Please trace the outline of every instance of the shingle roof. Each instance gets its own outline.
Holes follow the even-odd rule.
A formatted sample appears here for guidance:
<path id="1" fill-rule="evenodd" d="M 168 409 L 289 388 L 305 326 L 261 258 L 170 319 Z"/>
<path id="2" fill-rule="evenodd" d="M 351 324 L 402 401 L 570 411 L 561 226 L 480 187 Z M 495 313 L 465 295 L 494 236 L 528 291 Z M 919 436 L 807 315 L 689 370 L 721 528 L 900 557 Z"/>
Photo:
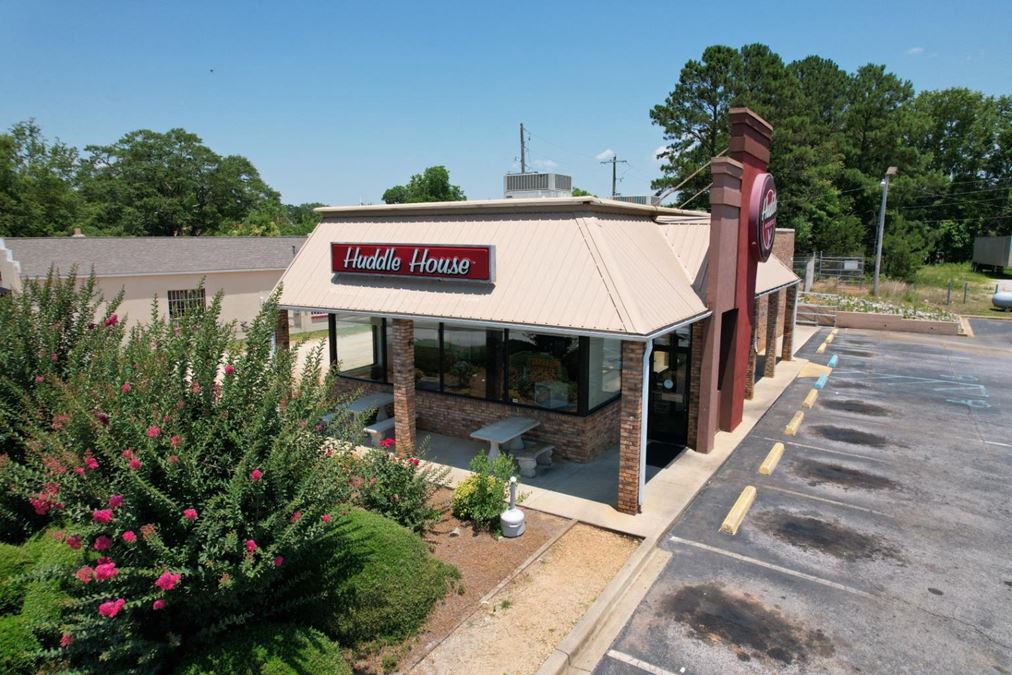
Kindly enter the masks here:
<path id="1" fill-rule="evenodd" d="M 6 247 L 18 263 L 23 277 L 44 277 L 52 265 L 65 274 L 75 264 L 82 275 L 93 269 L 96 276 L 130 276 L 160 274 L 177 274 L 251 270 L 284 270 L 307 239 L 300 237 L 76 237 L 10 238 L 0 239 L 0 249 Z"/>

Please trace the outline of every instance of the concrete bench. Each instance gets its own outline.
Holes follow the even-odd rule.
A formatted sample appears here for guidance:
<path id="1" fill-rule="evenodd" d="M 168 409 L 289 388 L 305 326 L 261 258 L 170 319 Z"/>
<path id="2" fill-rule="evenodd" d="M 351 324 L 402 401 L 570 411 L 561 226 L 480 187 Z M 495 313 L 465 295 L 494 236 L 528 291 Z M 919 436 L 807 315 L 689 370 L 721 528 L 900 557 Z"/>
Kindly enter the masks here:
<path id="1" fill-rule="evenodd" d="M 379 448 L 381 442 L 386 438 L 387 434 L 393 430 L 395 425 L 395 420 L 392 416 L 385 419 L 376 421 L 368 426 L 364 427 L 363 431 L 370 437 L 372 446 Z"/>
<path id="2" fill-rule="evenodd" d="M 554 445 L 529 443 L 522 449 L 511 451 L 514 460 L 518 465 L 521 476 L 528 478 L 535 477 L 537 466 L 552 467 L 552 453 L 554 450 Z"/>

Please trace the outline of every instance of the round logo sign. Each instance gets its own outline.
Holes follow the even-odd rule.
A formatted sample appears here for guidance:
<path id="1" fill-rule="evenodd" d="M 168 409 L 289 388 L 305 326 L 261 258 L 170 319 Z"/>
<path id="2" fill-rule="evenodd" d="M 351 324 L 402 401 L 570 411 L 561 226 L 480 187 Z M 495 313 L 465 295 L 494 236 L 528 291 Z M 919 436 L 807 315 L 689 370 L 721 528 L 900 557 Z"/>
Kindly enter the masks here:
<path id="1" fill-rule="evenodd" d="M 753 183 L 749 204 L 749 232 L 752 249 L 757 259 L 761 262 L 765 262 L 771 254 L 776 230 L 777 194 L 773 176 L 769 173 L 763 173 L 758 175 Z"/>

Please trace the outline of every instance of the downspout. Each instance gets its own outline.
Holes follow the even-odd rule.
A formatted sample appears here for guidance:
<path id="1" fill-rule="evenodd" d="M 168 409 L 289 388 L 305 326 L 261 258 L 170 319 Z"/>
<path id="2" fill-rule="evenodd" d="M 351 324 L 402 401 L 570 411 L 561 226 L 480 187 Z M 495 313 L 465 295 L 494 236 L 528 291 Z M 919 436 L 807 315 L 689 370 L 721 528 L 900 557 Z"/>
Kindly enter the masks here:
<path id="1" fill-rule="evenodd" d="M 641 405 L 642 412 L 641 417 L 640 442 L 639 475 L 638 504 L 642 506 L 645 488 L 647 432 L 647 426 L 649 405 L 650 365 L 653 346 L 653 340 L 648 340 L 644 350 L 642 380 Z"/>

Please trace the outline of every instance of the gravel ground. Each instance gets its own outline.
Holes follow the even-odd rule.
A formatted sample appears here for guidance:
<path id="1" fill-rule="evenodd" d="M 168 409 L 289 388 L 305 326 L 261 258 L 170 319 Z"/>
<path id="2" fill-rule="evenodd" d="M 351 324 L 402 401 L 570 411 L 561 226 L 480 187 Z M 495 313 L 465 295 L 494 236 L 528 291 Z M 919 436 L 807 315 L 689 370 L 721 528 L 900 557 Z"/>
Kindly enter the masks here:
<path id="1" fill-rule="evenodd" d="M 639 540 L 578 523 L 526 570 L 493 597 L 487 606 L 474 614 L 426 657 L 412 672 L 422 674 L 437 674 L 455 672 L 480 673 L 534 673 L 592 603 L 639 544 Z"/>

